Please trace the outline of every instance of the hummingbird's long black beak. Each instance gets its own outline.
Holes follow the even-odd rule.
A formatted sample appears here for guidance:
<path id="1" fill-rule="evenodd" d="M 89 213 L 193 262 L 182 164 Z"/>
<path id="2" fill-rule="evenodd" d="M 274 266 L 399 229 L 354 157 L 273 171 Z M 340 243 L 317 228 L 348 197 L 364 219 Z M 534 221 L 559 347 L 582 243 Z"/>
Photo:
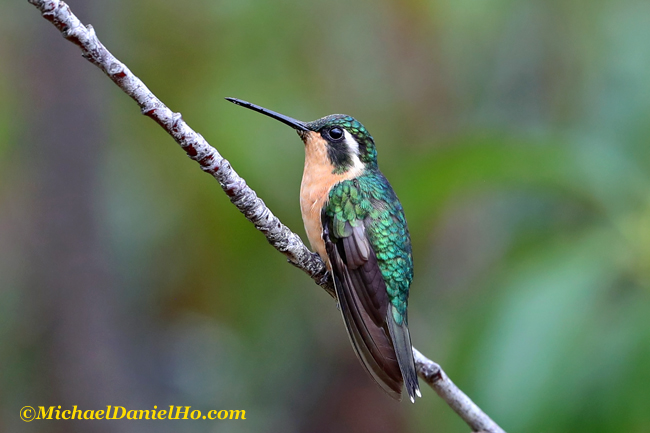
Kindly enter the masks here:
<path id="1" fill-rule="evenodd" d="M 234 98 L 226 97 L 225 99 L 233 103 L 258 112 L 273 118 L 299 131 L 309 131 L 305 122 L 300 121 L 292 118 L 267 109 L 249 102 Z"/>

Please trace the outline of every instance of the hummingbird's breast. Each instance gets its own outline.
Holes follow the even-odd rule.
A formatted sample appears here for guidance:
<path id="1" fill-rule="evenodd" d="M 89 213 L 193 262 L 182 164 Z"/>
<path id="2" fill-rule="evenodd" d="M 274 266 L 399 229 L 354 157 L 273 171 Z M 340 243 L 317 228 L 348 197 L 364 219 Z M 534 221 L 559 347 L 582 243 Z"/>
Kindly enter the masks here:
<path id="1" fill-rule="evenodd" d="M 310 131 L 304 139 L 305 145 L 305 162 L 300 193 L 300 203 L 302 216 L 307 236 L 313 250 L 319 254 L 329 268 L 330 267 L 325 248 L 321 218 L 321 211 L 327 202 L 331 188 L 341 181 L 355 178 L 361 174 L 362 170 L 358 168 L 354 168 L 344 173 L 334 174 L 335 168 L 328 156 L 327 148 L 328 144 L 318 133 Z"/>

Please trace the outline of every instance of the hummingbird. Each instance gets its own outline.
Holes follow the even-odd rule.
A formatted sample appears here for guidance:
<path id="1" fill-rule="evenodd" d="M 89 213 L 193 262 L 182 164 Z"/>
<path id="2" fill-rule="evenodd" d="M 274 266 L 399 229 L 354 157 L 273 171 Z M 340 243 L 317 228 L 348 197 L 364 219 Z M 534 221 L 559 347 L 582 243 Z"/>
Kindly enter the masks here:
<path id="1" fill-rule="evenodd" d="M 237 98 L 226 98 L 226 100 L 273 118 L 295 129 L 305 145 L 305 162 L 300 191 L 300 206 L 306 233 L 312 248 L 322 259 L 333 277 L 336 296 L 348 335 L 359 360 L 373 378 L 391 397 L 400 401 L 404 385 L 412 403 L 420 394 L 407 319 L 407 308 L 409 289 L 413 276 L 413 266 L 411 240 L 402 206 L 390 184 L 378 168 L 376 147 L 373 138 L 363 125 L 349 115 L 334 114 L 309 122 L 300 121 Z"/>

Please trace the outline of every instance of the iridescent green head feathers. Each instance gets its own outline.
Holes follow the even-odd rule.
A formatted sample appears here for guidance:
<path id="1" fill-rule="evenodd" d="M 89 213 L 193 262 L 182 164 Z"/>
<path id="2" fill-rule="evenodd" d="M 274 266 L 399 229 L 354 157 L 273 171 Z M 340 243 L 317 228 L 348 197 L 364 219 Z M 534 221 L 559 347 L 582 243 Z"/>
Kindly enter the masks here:
<path id="1" fill-rule="evenodd" d="M 361 164 L 366 168 L 372 169 L 377 168 L 377 154 L 373 138 L 362 124 L 350 116 L 339 114 L 329 115 L 311 122 L 303 122 L 264 108 L 251 103 L 234 98 L 225 98 L 229 101 L 266 115 L 287 124 L 296 130 L 304 141 L 308 136 L 310 131 L 317 133 L 327 142 L 328 157 L 337 172 L 345 172 Z"/>
<path id="2" fill-rule="evenodd" d="M 355 157 L 358 158 L 363 165 L 370 168 L 376 168 L 377 164 L 377 154 L 373 138 L 362 124 L 350 116 L 339 114 L 333 114 L 311 122 L 306 124 L 309 130 L 319 133 L 328 143 L 328 154 L 333 165 L 338 168 L 346 169 L 355 165 Z"/>

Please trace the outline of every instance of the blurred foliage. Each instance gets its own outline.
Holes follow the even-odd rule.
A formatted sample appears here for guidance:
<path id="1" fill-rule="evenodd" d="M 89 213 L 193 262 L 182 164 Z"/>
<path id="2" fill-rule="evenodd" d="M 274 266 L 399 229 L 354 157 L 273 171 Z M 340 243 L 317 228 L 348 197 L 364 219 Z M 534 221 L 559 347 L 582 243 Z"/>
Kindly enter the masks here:
<path id="1" fill-rule="evenodd" d="M 355 116 L 371 131 L 377 142 L 380 166 L 401 198 L 411 229 L 416 267 L 409 315 L 415 347 L 442 364 L 452 379 L 507 431 L 643 432 L 650 422 L 650 122 L 650 3 L 645 0 L 491 1 L 380 1 L 142 0 L 109 2 L 94 8 L 80 20 L 93 23 L 103 43 L 171 107 L 221 152 L 282 221 L 303 236 L 298 200 L 303 155 L 299 138 L 286 126 L 223 101 L 224 96 L 239 97 L 306 121 L 339 111 Z M 120 353 L 131 367 L 129 379 L 145 392 L 137 408 L 174 404 L 247 409 L 247 423 L 184 423 L 192 431 L 384 431 L 380 427 L 364 430 L 368 412 L 389 431 L 462 432 L 469 430 L 429 388 L 417 404 L 394 405 L 365 375 L 355 360 L 334 304 L 310 279 L 284 261 L 229 202 L 215 181 L 204 174 L 155 123 L 140 115 L 136 105 L 79 57 L 77 65 L 97 88 L 106 134 L 93 189 L 95 229 L 113 282 L 110 293 L 121 307 L 113 321 L 127 342 Z M 39 39 L 31 33 L 48 25 L 27 2 L 0 2 L 0 117 L 0 424 L 22 432 L 17 409 L 47 396 L 63 396 L 58 404 L 87 404 L 67 401 L 58 383 L 37 367 L 47 355 L 38 350 L 47 334 L 28 289 L 31 269 L 47 266 L 48 256 L 34 262 L 29 240 L 44 234 L 30 220 L 43 180 L 30 165 L 30 150 L 22 145 L 23 132 L 41 121 L 31 114 L 39 99 L 26 99 L 24 90 L 39 86 L 24 73 Z M 29 431 L 50 431 L 54 425 L 32 423 Z"/>

